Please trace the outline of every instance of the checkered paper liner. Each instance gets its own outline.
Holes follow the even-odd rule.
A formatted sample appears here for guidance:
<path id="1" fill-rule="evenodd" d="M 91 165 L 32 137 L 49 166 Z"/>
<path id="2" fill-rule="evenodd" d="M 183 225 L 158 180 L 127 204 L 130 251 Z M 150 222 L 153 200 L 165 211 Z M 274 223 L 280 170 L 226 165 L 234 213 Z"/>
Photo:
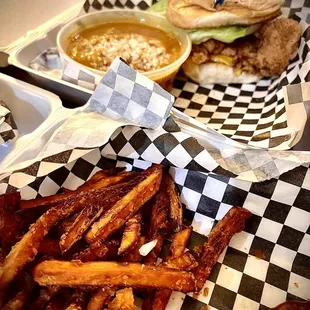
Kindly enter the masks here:
<path id="1" fill-rule="evenodd" d="M 292 107 L 290 101 L 284 100 L 283 86 L 309 81 L 310 64 L 309 59 L 309 36 L 310 4 L 306 1 L 298 1 L 286 1 L 283 8 L 283 14 L 291 17 L 299 21 L 303 29 L 303 33 L 297 55 L 291 62 L 287 69 L 280 77 L 273 79 L 264 79 L 257 83 L 247 84 L 211 85 L 201 86 L 180 75 L 176 79 L 172 93 L 176 98 L 175 107 L 186 114 L 206 124 L 211 128 L 215 129 L 227 137 L 245 144 L 261 148 L 284 149 L 289 149 L 297 143 L 302 135 L 304 126 L 309 115 L 309 101 L 304 101 L 303 109 L 294 105 Z M 55 56 L 59 55 L 57 49 L 50 49 L 38 56 L 30 65 L 34 69 L 48 74 L 58 78 L 62 74 L 62 79 L 69 82 L 91 90 L 95 89 L 101 78 L 97 75 L 60 54 L 62 61 L 58 61 L 58 72 L 55 68 Z M 81 15 L 104 9 L 120 8 L 147 9 L 153 2 L 137 0 L 132 2 L 128 0 L 123 1 L 113 0 L 98 1 L 85 1 Z"/>
<path id="2" fill-rule="evenodd" d="M 276 179 L 258 183 L 252 183 L 237 179 L 236 175 L 218 165 L 219 160 L 228 167 L 233 167 L 236 155 L 244 155 L 238 170 L 249 169 L 244 160 L 252 157 L 253 148 L 246 148 L 228 139 L 212 138 L 216 134 L 199 124 L 196 132 L 193 127 L 188 128 L 181 122 L 182 118 L 195 124 L 190 118 L 173 111 L 178 117 L 177 123 L 169 116 L 163 127 L 156 130 L 146 129 L 136 126 L 127 126 L 117 129 L 106 144 L 93 150 L 80 148 L 64 150 L 60 153 L 35 162 L 28 167 L 8 175 L 0 184 L 0 193 L 20 190 L 23 198 L 27 199 L 54 194 L 62 187 L 74 189 L 99 170 L 119 166 L 126 166 L 128 170 L 135 169 L 144 169 L 149 165 L 148 161 L 159 161 L 171 167 L 169 171 L 179 188 L 182 200 L 187 206 L 185 213 L 186 223 L 195 227 L 190 242 L 190 248 L 205 241 L 211 229 L 233 205 L 240 205 L 252 211 L 254 215 L 248 220 L 244 231 L 234 236 L 228 247 L 220 257 L 205 286 L 209 291 L 207 296 L 202 295 L 196 296 L 173 293 L 167 309 L 174 310 L 190 310 L 199 309 L 207 304 L 212 309 L 267 309 L 287 300 L 306 300 L 310 298 L 310 276 L 309 272 L 310 260 L 310 211 L 308 202 L 310 198 L 310 172 L 309 165 L 299 165 L 303 162 L 310 162 L 306 152 L 289 152 L 257 150 L 256 163 L 250 161 L 250 168 L 247 172 L 257 181 L 270 177 L 269 171 L 275 174 Z M 280 176 L 283 165 L 291 168 L 300 166 Z M 129 6 L 130 1 L 116 1 L 116 5 Z M 140 8 L 145 9 L 150 3 L 139 1 Z M 93 1 L 97 7 L 103 5 L 102 1 Z M 186 134 L 187 130 L 192 134 L 197 140 Z M 263 178 L 257 172 L 266 172 Z M 263 259 L 255 258 L 258 253 Z M 269 170 L 270 166 L 278 168 Z M 203 137 L 199 136 L 204 129 Z M 185 149 L 187 156 L 183 156 Z"/>
<path id="3" fill-rule="evenodd" d="M 119 59 L 116 59 L 97 87 L 86 108 L 70 117 L 53 135 L 50 140 L 36 158 L 20 165 L 8 168 L 2 172 L 1 179 L 6 178 L 4 182 L 13 185 L 25 186 L 38 176 L 43 176 L 83 155 L 85 151 L 80 152 L 82 148 L 89 152 L 91 148 L 102 147 L 105 156 L 120 156 L 128 158 L 139 159 L 160 164 L 204 172 L 212 172 L 223 175 L 256 182 L 261 181 L 275 177 L 302 164 L 310 162 L 310 152 L 292 152 L 254 149 L 234 141 L 209 128 L 175 109 L 170 110 L 174 98 L 155 83 L 143 75 L 135 71 Z M 51 156 L 57 154 L 56 158 Z"/>
<path id="4" fill-rule="evenodd" d="M 207 304 L 213 309 L 226 310 L 235 310 L 248 309 L 252 310 L 267 309 L 287 300 L 306 300 L 310 298 L 310 210 L 309 206 L 310 192 L 310 171 L 309 166 L 301 166 L 290 172 L 282 175 L 278 180 L 274 179 L 266 182 L 258 183 L 247 182 L 210 173 L 203 173 L 185 169 L 170 167 L 169 171 L 180 191 L 181 199 L 187 206 L 184 215 L 186 224 L 194 226 L 189 246 L 191 248 L 206 241 L 210 231 L 231 207 L 237 205 L 242 206 L 250 210 L 254 214 L 247 222 L 244 231 L 234 236 L 215 266 L 205 286 L 208 290 L 208 294 L 193 295 L 174 292 L 167 307 L 171 310 L 190 310 L 199 309 Z M 137 159 L 128 159 L 117 156 L 104 157 L 104 148 L 98 148 L 43 177 L 34 177 L 30 184 L 20 189 L 23 198 L 28 199 L 53 194 L 59 191 L 62 187 L 73 189 L 82 184 L 100 169 L 106 169 L 116 166 L 124 166 L 129 170 L 146 169 L 151 163 Z M 11 192 L 18 189 L 9 184 L 6 188 L 0 186 L 2 192 Z M 261 259 L 255 257 L 259 255 Z"/>
<path id="5" fill-rule="evenodd" d="M 20 163 L 14 166 L 4 167 L 1 172 L 3 174 L 9 171 L 13 171 L 21 167 L 26 167 L 33 163 L 46 157 L 77 148 L 92 148 L 101 146 L 108 142 L 109 138 L 117 128 L 126 125 L 135 125 L 153 129 L 161 128 L 165 123 L 175 98 L 158 85 L 141 74 L 135 71 L 119 58 L 116 58 L 112 63 L 106 75 L 102 79 L 87 104 L 83 107 L 78 109 L 72 113 L 67 113 L 66 121 L 53 134 L 47 143 L 37 152 L 38 156 L 29 161 Z M 63 114 L 68 110 L 62 110 Z"/>
<path id="6" fill-rule="evenodd" d="M 53 48 L 51 48 L 46 50 L 35 58 L 29 65 L 29 67 L 37 71 L 41 72 L 46 73 L 50 76 L 52 76 L 55 78 L 61 79 L 63 74 L 62 69 L 63 71 L 63 64 L 60 58 L 60 56 L 57 47 Z"/>
<path id="7" fill-rule="evenodd" d="M 288 2 L 284 4 L 283 13 L 292 17 L 299 21 L 303 29 L 303 34 L 297 55 L 292 61 L 285 72 L 277 79 L 264 79 L 256 84 L 240 84 L 199 86 L 198 84 L 190 82 L 187 78 L 180 76 L 176 79 L 172 93 L 176 98 L 175 107 L 186 114 L 206 124 L 211 128 L 215 129 L 225 136 L 239 142 L 260 148 L 281 149 L 289 149 L 297 143 L 302 135 L 304 126 L 309 114 L 309 102 L 304 100 L 303 110 L 296 106 L 291 106 L 291 102 L 284 100 L 282 86 L 309 81 L 309 34 L 307 21 L 309 20 L 309 9 L 305 1 L 303 10 L 301 1 L 295 1 L 294 3 Z M 97 75 L 60 54 L 62 61 L 58 60 L 58 72 L 55 68 L 55 58 L 59 55 L 57 49 L 53 48 L 46 51 L 33 60 L 29 67 L 57 78 L 62 75 L 62 79 L 69 82 L 91 90 L 95 89 L 101 78 Z M 92 12 L 103 9 L 124 7 L 128 8 L 143 9 L 147 8 L 147 3 L 143 1 L 138 2 L 134 5 L 129 1 L 122 2 L 96 1 L 90 2 L 86 1 L 81 14 Z M 293 12 L 299 15 L 292 16 Z M 302 7 L 296 8 L 297 4 Z"/>
<path id="8" fill-rule="evenodd" d="M 19 135 L 17 127 L 11 112 L 6 104 L 0 98 L 0 144 L 11 143 L 18 138 Z"/>
<path id="9" fill-rule="evenodd" d="M 295 107 L 290 107 L 290 102 L 285 102 L 282 87 L 288 85 L 309 81 L 310 63 L 309 37 L 310 4 L 306 1 L 286 1 L 283 8 L 283 13 L 299 21 L 303 29 L 303 33 L 298 52 L 286 70 L 280 77 L 272 79 L 264 79 L 257 83 L 249 84 L 212 85 L 202 86 L 191 82 L 186 78 L 179 76 L 175 82 L 172 93 L 176 98 L 175 107 L 181 111 L 217 130 L 227 137 L 246 144 L 262 148 L 288 149 L 297 143 L 304 131 L 299 128 L 304 126 L 308 117 L 309 106 L 304 108 L 302 122 L 296 115 Z M 105 9 L 120 8 L 146 9 L 154 2 L 137 0 L 133 1 L 105 0 L 87 0 L 84 5 L 81 15 Z M 65 60 L 63 79 L 86 88 L 94 89 L 98 76 L 83 68 L 75 63 Z M 305 106 L 310 104 L 306 101 Z"/>

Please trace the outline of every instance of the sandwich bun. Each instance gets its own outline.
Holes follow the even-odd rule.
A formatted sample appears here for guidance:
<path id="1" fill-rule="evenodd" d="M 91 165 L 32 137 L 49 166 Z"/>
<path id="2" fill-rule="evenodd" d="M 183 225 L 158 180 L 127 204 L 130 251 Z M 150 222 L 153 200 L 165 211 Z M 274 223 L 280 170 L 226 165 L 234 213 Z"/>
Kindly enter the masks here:
<path id="1" fill-rule="evenodd" d="M 215 28 L 218 27 L 232 25 L 251 25 L 263 22 L 275 18 L 281 14 L 280 10 L 283 0 L 225 0 L 223 5 L 220 5 L 216 10 L 213 6 L 214 2 L 213 0 L 170 0 L 167 9 L 167 18 L 172 24 L 180 28 L 187 29 Z"/>
<path id="2" fill-rule="evenodd" d="M 188 60 L 184 63 L 182 67 L 184 74 L 197 83 L 201 85 L 214 84 L 228 84 L 233 83 L 237 84 L 246 83 L 251 83 L 259 81 L 263 76 L 255 75 L 243 72 L 239 74 L 236 74 L 233 68 L 223 64 L 217 63 L 206 63 L 198 65 L 192 62 L 189 57 Z"/>

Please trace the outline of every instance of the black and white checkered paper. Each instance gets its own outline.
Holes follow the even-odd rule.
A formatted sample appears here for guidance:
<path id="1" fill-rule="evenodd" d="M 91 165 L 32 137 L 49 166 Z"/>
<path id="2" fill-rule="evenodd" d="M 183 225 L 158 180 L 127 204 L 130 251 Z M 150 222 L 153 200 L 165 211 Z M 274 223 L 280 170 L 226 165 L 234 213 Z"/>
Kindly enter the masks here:
<path id="1" fill-rule="evenodd" d="M 206 172 L 212 172 L 254 182 L 266 180 L 275 177 L 302 164 L 310 162 L 310 152 L 293 152 L 257 149 L 251 148 L 226 137 L 175 109 L 170 110 L 174 100 L 173 96 L 143 75 L 135 71 L 120 59 L 116 59 L 107 73 L 100 82 L 86 107 L 69 118 L 53 135 L 38 156 L 29 162 L 19 164 L 2 171 L 1 179 L 10 175 L 9 180 L 10 185 L 27 185 L 35 176 L 42 176 L 80 156 L 80 149 L 90 149 L 103 146 L 104 156 L 120 156 L 135 159 L 142 159 L 146 161 L 182 168 Z M 60 155 L 55 159 L 51 156 L 60 153 L 68 154 L 66 161 Z"/>
<path id="2" fill-rule="evenodd" d="M 116 60 L 111 65 L 108 71 L 97 87 L 95 92 L 90 100 L 90 107 L 85 111 L 95 111 L 110 119 L 116 120 L 128 124 L 139 125 L 147 128 L 156 129 L 163 126 L 169 114 L 174 101 L 174 97 L 163 89 L 157 84 L 131 68 L 121 60 Z"/>
<path id="3" fill-rule="evenodd" d="M 254 215 L 247 221 L 244 231 L 234 236 L 229 245 L 219 259 L 205 285 L 209 293 L 196 296 L 173 293 L 167 309 L 180 310 L 190 310 L 199 309 L 207 304 L 212 309 L 254 309 L 267 309 L 287 300 L 306 300 L 310 298 L 310 275 L 309 271 L 310 259 L 310 210 L 309 206 L 310 192 L 310 165 L 300 165 L 301 161 L 310 162 L 308 152 L 292 152 L 260 150 L 248 147 L 226 138 L 215 131 L 176 110 L 171 111 L 174 118 L 168 116 L 163 126 L 152 129 L 131 125 L 119 126 L 123 120 L 127 110 L 130 100 L 134 100 L 136 81 L 128 94 L 127 87 L 116 92 L 128 99 L 122 110 L 112 108 L 109 100 L 101 106 L 100 101 L 105 99 L 105 92 L 99 87 L 86 110 L 75 115 L 66 122 L 63 128 L 56 132 L 43 154 L 55 154 L 35 161 L 28 167 L 3 175 L 0 185 L 0 193 L 20 190 L 23 200 L 53 194 L 63 188 L 74 189 L 83 183 L 99 170 L 119 166 L 125 166 L 129 169 L 146 169 L 152 162 L 159 162 L 170 167 L 169 171 L 179 188 L 182 201 L 186 204 L 185 221 L 194 228 L 189 247 L 205 242 L 210 231 L 232 206 L 242 206 L 250 210 Z M 108 97 L 112 98 L 115 88 L 110 86 L 118 80 L 118 74 L 134 82 L 126 69 L 124 74 L 116 70 L 113 79 L 107 74 L 107 80 L 103 79 L 102 84 L 110 88 Z M 99 148 L 90 149 L 104 140 L 100 133 L 100 128 L 110 128 L 107 124 L 111 125 L 116 124 L 110 139 Z M 245 176 L 249 179 L 262 180 L 270 177 L 271 171 L 278 178 L 258 183 L 246 182 L 235 177 Z M 217 162 L 229 168 L 238 168 L 239 172 L 235 174 L 222 168 Z M 107 110 L 114 112 L 113 119 L 103 118 Z M 285 174 L 280 173 L 283 167 L 293 169 L 295 165 L 300 166 Z M 161 93 L 150 80 L 144 81 L 153 85 L 152 92 Z M 168 115 L 166 106 L 158 115 Z M 295 91 L 288 90 L 285 96 L 291 96 Z M 141 91 L 141 96 L 135 100 L 137 105 L 143 96 Z M 129 118 L 126 123 L 132 124 L 134 120 Z M 302 104 L 298 97 L 295 104 Z M 118 67 L 126 64 L 118 61 Z M 147 92 L 147 84 L 142 84 Z"/>
<path id="4" fill-rule="evenodd" d="M 108 155 L 116 155 L 134 158 L 140 157 L 145 160 L 176 166 L 196 169 L 207 172 L 212 171 L 221 172 L 222 170 L 208 152 L 191 136 L 181 131 L 169 114 L 174 101 L 174 97 L 148 78 L 134 70 L 118 58 L 112 64 L 109 70 L 97 87 L 88 104 L 72 116 L 55 132 L 36 158 L 29 162 L 19 164 L 15 167 L 7 167 L 7 170 L 2 171 L 1 179 L 10 174 L 9 181 L 10 185 L 27 185 L 35 176 L 42 176 L 79 157 L 94 148 L 104 146 L 104 152 Z M 60 154 L 66 154 L 65 158 Z M 57 157 L 50 157 L 57 154 Z"/>
<path id="5" fill-rule="evenodd" d="M 210 173 L 204 173 L 190 170 L 171 167 L 169 171 L 179 188 L 182 200 L 187 206 L 184 216 L 186 223 L 194 227 L 189 246 L 191 248 L 206 241 L 210 231 L 232 206 L 238 205 L 246 208 L 253 212 L 253 216 L 247 221 L 244 231 L 234 236 L 229 245 L 219 259 L 205 285 L 208 289 L 208 295 L 201 294 L 196 296 L 174 292 L 167 307 L 171 310 L 189 310 L 200 309 L 208 303 L 210 309 L 227 310 L 233 309 L 237 310 L 246 309 L 252 310 L 267 309 L 287 300 L 306 300 L 310 298 L 310 209 L 309 205 L 310 195 L 310 170 L 308 166 L 300 166 L 291 172 L 283 174 L 280 178 L 261 183 L 252 183 Z M 74 189 L 85 182 L 92 175 L 101 169 L 106 169 L 116 166 L 126 166 L 127 170 L 147 168 L 151 163 L 137 159 L 127 159 L 117 156 L 104 157 L 104 148 L 96 149 L 43 177 L 34 177 L 32 182 L 20 189 L 23 198 L 27 199 L 54 194 L 62 187 Z M 18 189 L 10 185 L 5 190 L 2 183 L 0 189 L 10 192 Z M 60 155 L 66 162 L 68 154 L 61 154 Z"/>
<path id="6" fill-rule="evenodd" d="M 283 86 L 302 83 L 309 81 L 310 63 L 310 48 L 309 23 L 310 4 L 306 0 L 286 1 L 283 8 L 283 14 L 295 19 L 301 23 L 303 34 L 297 54 L 291 62 L 287 69 L 280 77 L 272 79 L 264 79 L 257 83 L 249 84 L 207 85 L 201 86 L 180 75 L 176 79 L 172 93 L 176 98 L 175 107 L 186 114 L 217 130 L 226 137 L 250 146 L 280 150 L 289 149 L 297 143 L 301 137 L 310 110 L 308 101 L 304 101 L 304 110 L 299 110 L 295 105 L 291 107 L 291 102 L 284 99 Z M 60 63 L 58 75 L 62 74 L 62 79 L 88 89 L 94 90 L 102 78 L 61 54 L 62 64 Z M 147 9 L 153 1 L 134 0 L 117 1 L 111 0 L 97 1 L 87 0 L 84 5 L 81 15 L 104 9 L 120 8 Z M 32 69 L 38 67 L 39 71 L 55 76 L 55 59 L 51 57 L 51 66 L 47 55 L 50 51 L 41 54 L 31 65 Z M 303 117 L 299 118 L 300 112 Z M 44 68 L 40 69 L 44 63 Z M 59 52 L 55 51 L 55 55 Z"/>
<path id="7" fill-rule="evenodd" d="M 9 143 L 11 143 L 17 139 L 19 135 L 17 127 L 11 112 L 6 104 L 0 98 L 0 144 Z"/>
<path id="8" fill-rule="evenodd" d="M 44 73 L 48 73 L 48 75 L 52 76 L 58 79 L 61 79 L 63 75 L 62 70 L 63 72 L 63 64 L 60 58 L 60 56 L 57 47 L 53 48 L 51 48 L 46 50 L 35 58 L 29 65 L 29 67 L 37 71 Z"/>
<path id="9" fill-rule="evenodd" d="M 285 102 L 282 87 L 288 85 L 310 81 L 310 29 L 309 25 L 310 17 L 310 3 L 306 0 L 289 0 L 284 2 L 283 14 L 300 22 L 303 32 L 298 52 L 288 67 L 279 78 L 271 79 L 264 79 L 257 83 L 250 84 L 210 85 L 202 86 L 191 82 L 186 78 L 179 76 L 175 82 L 172 93 L 176 98 L 175 107 L 186 114 L 206 124 L 210 127 L 217 130 L 224 135 L 236 141 L 262 148 L 288 149 L 297 143 L 303 130 L 296 131 L 295 123 L 300 123 L 300 119 L 291 119 L 296 113 L 292 107 L 288 108 L 289 102 Z M 81 15 L 104 9 L 119 8 L 128 8 L 145 9 L 157 1 L 126 0 L 122 1 L 106 0 L 86 0 Z M 309 113 L 309 106 L 302 113 Z M 301 125 L 305 126 L 305 119 Z"/>

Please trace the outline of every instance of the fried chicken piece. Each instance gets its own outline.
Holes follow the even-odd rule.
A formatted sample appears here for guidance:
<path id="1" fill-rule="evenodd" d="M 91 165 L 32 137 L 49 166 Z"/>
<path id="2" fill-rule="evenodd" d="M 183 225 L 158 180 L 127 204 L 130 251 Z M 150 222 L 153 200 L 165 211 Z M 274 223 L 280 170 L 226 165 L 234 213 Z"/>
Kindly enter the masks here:
<path id="1" fill-rule="evenodd" d="M 291 57 L 297 49 L 302 32 L 300 24 L 298 22 L 291 19 L 276 19 L 266 24 L 260 29 L 256 35 L 260 41 L 256 59 L 256 64 L 259 69 L 262 76 L 267 76 L 280 75 L 288 65 Z"/>

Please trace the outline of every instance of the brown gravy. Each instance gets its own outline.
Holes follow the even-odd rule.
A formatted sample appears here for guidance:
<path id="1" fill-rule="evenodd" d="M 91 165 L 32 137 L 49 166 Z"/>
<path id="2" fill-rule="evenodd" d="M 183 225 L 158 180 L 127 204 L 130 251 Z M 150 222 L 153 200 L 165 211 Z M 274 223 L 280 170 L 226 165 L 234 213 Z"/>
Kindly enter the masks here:
<path id="1" fill-rule="evenodd" d="M 155 70 L 166 66 L 173 62 L 180 56 L 181 50 L 179 42 L 174 37 L 159 29 L 151 27 L 147 25 L 133 22 L 117 22 L 98 25 L 84 30 L 72 36 L 69 40 L 66 51 L 69 56 L 78 62 L 86 66 L 103 71 L 107 69 L 115 57 L 121 57 L 130 65 L 135 69 L 143 72 Z"/>

